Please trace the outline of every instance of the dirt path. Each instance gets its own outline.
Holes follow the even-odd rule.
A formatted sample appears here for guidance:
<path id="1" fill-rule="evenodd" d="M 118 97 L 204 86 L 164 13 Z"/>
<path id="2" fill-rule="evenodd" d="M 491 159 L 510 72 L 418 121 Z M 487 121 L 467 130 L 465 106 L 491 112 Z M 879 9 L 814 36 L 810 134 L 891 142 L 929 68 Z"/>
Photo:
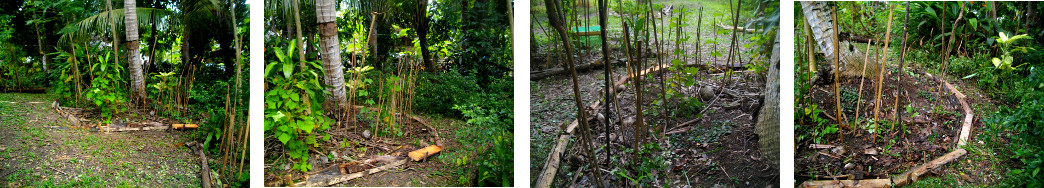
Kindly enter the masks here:
<path id="1" fill-rule="evenodd" d="M 61 118 L 49 107 L 55 96 L 45 94 L 22 94 L 0 93 L 0 155 L 0 178 L 5 183 L 0 186 L 9 187 L 71 186 L 78 187 L 115 187 L 119 186 L 142 187 L 197 187 L 201 186 L 200 171 L 200 161 L 183 143 L 191 140 L 188 132 L 172 131 L 148 131 L 106 134 L 82 129 L 68 129 L 69 122 L 65 118 Z M 50 126 L 57 126 L 62 128 L 46 128 Z"/>

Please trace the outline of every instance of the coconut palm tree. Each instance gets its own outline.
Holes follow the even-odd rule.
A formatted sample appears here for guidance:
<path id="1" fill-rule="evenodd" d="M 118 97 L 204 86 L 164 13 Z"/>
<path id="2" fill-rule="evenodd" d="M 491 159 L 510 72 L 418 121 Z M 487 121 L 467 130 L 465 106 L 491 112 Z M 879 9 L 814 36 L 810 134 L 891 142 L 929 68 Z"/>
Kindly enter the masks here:
<path id="1" fill-rule="evenodd" d="M 131 87 L 131 95 L 133 100 L 142 100 L 146 97 L 144 89 L 144 79 L 140 54 L 139 52 L 138 29 L 136 6 L 135 0 L 124 0 L 124 12 L 125 16 L 124 23 L 126 34 L 126 45 L 128 49 L 127 61 L 130 65 Z"/>
<path id="2" fill-rule="evenodd" d="M 322 64 L 325 76 L 324 83 L 329 86 L 326 89 L 329 95 L 324 105 L 327 111 L 340 114 L 348 107 L 346 93 L 345 94 L 344 71 L 342 69 L 336 20 L 336 5 L 334 0 L 316 0 L 316 11 L 321 50 L 321 56 Z"/>
<path id="3" fill-rule="evenodd" d="M 111 7 L 111 0 L 107 4 L 107 10 L 66 26 L 62 33 L 60 44 L 76 43 L 80 41 L 89 40 L 99 33 L 105 33 L 108 29 L 112 36 L 114 50 L 117 50 L 119 32 L 118 28 L 122 28 L 126 36 L 127 60 L 131 68 L 131 95 L 136 99 L 145 98 L 144 85 L 144 75 L 138 40 L 138 27 L 143 25 L 158 26 L 165 29 L 180 28 L 181 32 L 182 54 L 182 66 L 189 66 L 195 58 L 190 53 L 190 42 L 205 39 L 215 38 L 226 35 L 231 36 L 234 31 L 234 25 L 229 24 L 230 14 L 225 2 L 214 0 L 184 0 L 179 2 L 177 11 L 158 8 L 137 7 L 135 0 L 125 0 L 123 9 L 115 9 Z M 229 31 L 225 34 L 202 35 L 192 39 L 193 31 Z M 226 70 L 231 72 L 233 63 L 226 63 Z M 221 44 L 224 48 L 234 46 L 230 44 Z M 213 28 L 216 24 L 220 28 Z M 223 20 L 218 22 L 213 20 Z"/>

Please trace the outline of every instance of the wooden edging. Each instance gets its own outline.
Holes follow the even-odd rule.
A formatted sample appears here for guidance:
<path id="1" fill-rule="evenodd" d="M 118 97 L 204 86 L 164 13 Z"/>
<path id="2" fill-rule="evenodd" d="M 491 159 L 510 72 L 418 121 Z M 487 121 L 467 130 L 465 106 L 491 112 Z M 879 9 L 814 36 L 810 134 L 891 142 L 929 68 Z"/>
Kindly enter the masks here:
<path id="1" fill-rule="evenodd" d="M 307 181 L 296 183 L 295 182 L 294 186 L 299 187 L 322 187 L 336 184 L 350 180 L 366 176 L 367 175 L 376 173 L 393 168 L 400 166 L 406 163 L 408 159 L 402 159 L 392 163 L 382 166 L 355 173 L 340 176 L 328 179 L 324 181 Z"/>
<path id="2" fill-rule="evenodd" d="M 547 188 L 551 186 L 557 172 L 559 164 L 561 161 L 561 154 L 564 152 L 575 129 L 578 125 L 579 120 L 575 119 L 565 127 L 565 134 L 560 135 L 553 150 L 548 155 L 546 163 L 545 161 L 544 169 L 541 173 L 534 187 L 539 188 Z M 632 72 L 627 75 L 621 76 L 614 84 L 611 91 L 614 96 L 615 96 L 625 89 L 621 86 L 630 79 L 634 77 L 631 76 Z M 641 71 L 638 75 L 644 75 L 649 73 L 659 71 L 672 65 L 667 64 L 653 67 Z M 591 109 L 597 109 L 600 105 L 600 101 L 596 101 L 587 108 Z M 691 66 L 697 64 L 687 64 L 684 66 Z M 603 93 L 604 89 L 598 92 Z"/>
<path id="3" fill-rule="evenodd" d="M 966 154 L 966 150 L 962 148 L 967 142 L 970 135 L 970 131 L 974 118 L 974 114 L 966 100 L 966 95 L 957 90 L 954 86 L 942 79 L 935 77 L 928 73 L 924 74 L 929 77 L 943 83 L 945 87 L 953 93 L 960 103 L 964 112 L 964 117 L 958 143 L 953 151 L 912 169 L 896 177 L 889 179 L 846 180 L 829 180 L 807 181 L 801 184 L 801 187 L 894 187 L 909 185 L 919 180 L 921 176 L 932 170 L 937 169 L 949 163 Z"/>

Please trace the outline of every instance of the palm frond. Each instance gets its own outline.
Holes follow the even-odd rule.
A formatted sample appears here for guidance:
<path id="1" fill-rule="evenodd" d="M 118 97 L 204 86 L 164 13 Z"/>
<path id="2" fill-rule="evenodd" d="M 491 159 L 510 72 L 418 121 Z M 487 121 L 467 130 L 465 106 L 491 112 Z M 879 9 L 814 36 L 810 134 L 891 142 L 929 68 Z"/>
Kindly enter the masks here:
<path id="1" fill-rule="evenodd" d="M 77 22 L 69 24 L 59 32 L 62 36 L 59 40 L 59 45 L 68 45 L 69 42 L 87 40 L 97 35 L 106 33 L 107 31 L 111 33 L 109 26 L 113 20 L 109 18 L 109 11 L 103 11 Z M 137 17 L 139 26 L 150 25 L 156 25 L 159 27 L 168 28 L 172 25 L 177 23 L 178 19 L 173 19 L 175 14 L 172 10 L 138 7 L 135 9 L 139 16 Z M 111 10 L 117 26 L 118 32 L 124 32 L 124 9 L 114 9 Z"/>

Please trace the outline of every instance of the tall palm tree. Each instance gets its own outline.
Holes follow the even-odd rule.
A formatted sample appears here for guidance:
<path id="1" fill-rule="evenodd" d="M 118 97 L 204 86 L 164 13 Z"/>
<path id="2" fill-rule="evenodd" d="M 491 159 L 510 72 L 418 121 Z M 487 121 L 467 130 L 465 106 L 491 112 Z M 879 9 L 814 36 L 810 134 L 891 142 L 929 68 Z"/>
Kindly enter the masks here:
<path id="1" fill-rule="evenodd" d="M 338 41 L 338 34 L 337 32 L 335 0 L 316 0 L 316 11 L 321 50 L 321 56 L 323 69 L 325 74 L 324 83 L 329 86 L 326 89 L 329 95 L 324 105 L 327 111 L 341 114 L 348 106 L 345 90 L 345 86 Z"/>
<path id="2" fill-rule="evenodd" d="M 416 11 L 414 17 L 415 25 L 416 33 L 417 31 L 419 45 L 421 49 L 422 60 L 426 69 L 430 72 L 435 70 L 434 63 L 431 56 L 428 48 L 428 44 L 427 35 L 429 28 L 429 20 L 427 14 L 427 0 L 417 0 L 417 4 Z"/>
<path id="3" fill-rule="evenodd" d="M 126 44 L 128 49 L 127 53 L 127 61 L 130 65 L 131 87 L 131 95 L 134 100 L 141 100 L 145 99 L 144 83 L 144 79 L 141 60 L 139 50 L 137 13 L 135 0 L 124 0 L 124 11 L 125 17 L 124 22 L 126 34 Z"/>
<path id="4" fill-rule="evenodd" d="M 779 160 L 779 97 L 780 84 L 779 77 L 779 65 L 780 61 L 779 52 L 779 36 L 777 35 L 774 41 L 773 50 L 770 56 L 770 66 L 767 72 L 765 85 L 763 104 L 758 113 L 755 126 L 755 131 L 759 136 L 760 149 L 763 156 L 769 159 L 769 161 L 778 164 Z"/>

